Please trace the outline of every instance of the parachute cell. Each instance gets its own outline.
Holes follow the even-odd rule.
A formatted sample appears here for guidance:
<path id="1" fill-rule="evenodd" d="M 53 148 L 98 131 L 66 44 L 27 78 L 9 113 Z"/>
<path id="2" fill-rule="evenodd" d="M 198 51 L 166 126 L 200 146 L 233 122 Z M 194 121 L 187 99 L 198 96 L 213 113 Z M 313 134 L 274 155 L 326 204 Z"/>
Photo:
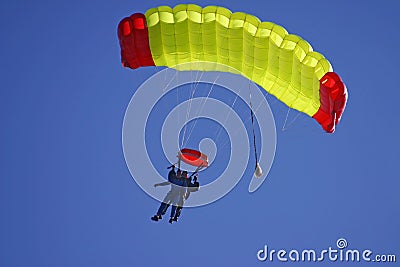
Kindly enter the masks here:
<path id="1" fill-rule="evenodd" d="M 190 62 L 213 62 L 226 65 L 238 71 L 244 76 L 256 83 L 290 107 L 313 117 L 328 132 L 333 132 L 343 113 L 347 99 L 347 90 L 339 76 L 333 72 L 331 65 L 320 53 L 313 51 L 312 47 L 299 36 L 290 34 L 282 27 L 271 22 L 262 22 L 254 16 L 241 12 L 233 13 L 224 7 L 210 6 L 204 8 L 191 4 L 172 7 L 165 6 L 149 9 L 144 15 L 137 13 L 121 21 L 118 27 L 118 33 L 121 49 L 121 59 L 124 66 L 134 69 L 143 66 L 162 66 L 173 67 L 179 64 Z M 192 64 L 193 70 L 210 71 L 200 64 Z"/>

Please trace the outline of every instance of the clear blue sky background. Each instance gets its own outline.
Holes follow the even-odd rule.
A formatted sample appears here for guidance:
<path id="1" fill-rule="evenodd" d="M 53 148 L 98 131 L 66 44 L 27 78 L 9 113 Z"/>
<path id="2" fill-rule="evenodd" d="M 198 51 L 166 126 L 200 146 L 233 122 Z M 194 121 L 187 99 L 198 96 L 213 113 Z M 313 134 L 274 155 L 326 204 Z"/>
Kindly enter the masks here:
<path id="1" fill-rule="evenodd" d="M 135 12 L 143 12 L 160 4 L 177 5 L 179 1 L 86 1 L 25 1 L 17 0 L 3 2 L 0 11 L 0 69 L 0 266 L 74 266 L 272 266 L 270 262 L 258 263 L 255 253 L 266 244 L 275 249 L 323 249 L 335 245 L 337 238 L 345 237 L 351 248 L 370 249 L 377 253 L 396 253 L 400 259 L 400 226 L 399 138 L 400 134 L 398 105 L 400 96 L 397 79 L 399 68 L 399 4 L 395 1 L 193 1 L 202 6 L 216 4 L 255 15 L 264 21 L 272 21 L 301 36 L 327 57 L 347 84 L 350 98 L 342 122 L 334 135 L 326 135 L 313 120 L 301 119 L 288 131 L 280 132 L 287 109 L 279 104 L 272 106 L 279 130 L 276 157 L 268 179 L 256 193 L 248 194 L 247 189 L 250 178 L 244 179 L 226 197 L 208 206 L 185 210 L 181 221 L 176 224 L 154 223 L 149 220 L 159 203 L 146 195 L 132 179 L 124 161 L 121 142 L 122 121 L 127 104 L 138 86 L 155 72 L 152 67 L 133 71 L 121 68 L 116 30 L 119 20 Z M 345 263 L 296 263 L 296 266 L 340 266 Z"/>

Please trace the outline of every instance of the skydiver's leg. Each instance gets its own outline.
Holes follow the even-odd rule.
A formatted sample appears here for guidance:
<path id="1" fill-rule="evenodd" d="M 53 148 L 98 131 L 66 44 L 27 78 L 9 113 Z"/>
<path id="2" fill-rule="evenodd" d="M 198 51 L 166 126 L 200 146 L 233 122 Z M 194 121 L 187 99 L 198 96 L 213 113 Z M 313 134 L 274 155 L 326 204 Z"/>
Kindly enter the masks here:
<path id="1" fill-rule="evenodd" d="M 174 219 L 172 220 L 177 221 L 178 221 L 178 219 L 181 214 L 181 212 L 183 208 L 182 206 L 178 207 L 177 208 Z"/>
<path id="2" fill-rule="evenodd" d="M 165 197 L 162 204 L 161 204 L 159 209 L 157 213 L 158 216 L 161 217 L 161 215 L 165 215 L 165 214 L 167 210 L 170 205 L 171 202 L 174 197 L 175 194 L 171 191 L 169 191 Z"/>
<path id="3" fill-rule="evenodd" d="M 169 223 L 172 223 L 173 221 L 177 221 L 175 220 L 174 219 L 176 215 L 176 212 L 178 207 L 175 205 L 173 205 L 171 211 L 171 213 Z"/>
<path id="4" fill-rule="evenodd" d="M 163 202 L 160 205 L 160 206 L 156 214 L 156 216 L 155 214 L 152 218 L 151 216 L 151 220 L 155 221 L 159 221 L 157 220 L 162 219 L 162 213 L 165 209 L 165 207 L 167 204 Z"/>
<path id="5" fill-rule="evenodd" d="M 165 215 L 166 212 L 170 205 L 170 203 L 168 203 L 167 205 L 166 203 L 164 210 L 163 210 L 161 215 Z"/>
<path id="6" fill-rule="evenodd" d="M 180 216 L 182 208 L 183 208 L 184 200 L 184 194 L 181 194 L 179 197 L 177 208 L 175 214 L 173 218 L 173 221 L 177 221 L 179 216 Z"/>
<path id="7" fill-rule="evenodd" d="M 172 223 L 173 222 L 176 215 L 177 206 L 177 202 L 175 201 L 172 206 L 171 211 L 169 223 Z"/>
<path id="8" fill-rule="evenodd" d="M 164 214 L 165 214 L 166 211 L 169 205 L 170 204 L 168 204 L 164 202 L 163 201 L 160 205 L 160 206 L 157 212 L 157 216 L 159 216 L 159 217 Z"/>
<path id="9" fill-rule="evenodd" d="M 159 208 L 156 214 L 152 217 L 151 218 L 152 220 L 157 221 L 160 219 L 162 219 L 162 215 L 164 215 L 168 208 L 170 204 L 172 195 L 171 191 L 169 191 L 165 197 L 162 203 L 161 203 Z"/>
<path id="10" fill-rule="evenodd" d="M 175 194 L 171 195 L 171 206 L 172 204 L 170 219 L 169 221 L 171 224 L 175 216 L 176 212 L 177 206 L 179 206 L 180 202 L 181 194 L 179 191 L 175 191 Z"/>

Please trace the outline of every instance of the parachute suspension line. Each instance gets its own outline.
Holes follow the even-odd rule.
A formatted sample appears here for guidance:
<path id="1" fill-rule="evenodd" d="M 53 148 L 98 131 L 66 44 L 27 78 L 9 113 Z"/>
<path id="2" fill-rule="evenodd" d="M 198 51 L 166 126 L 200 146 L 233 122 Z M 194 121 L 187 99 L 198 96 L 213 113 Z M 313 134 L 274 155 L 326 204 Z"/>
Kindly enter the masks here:
<path id="1" fill-rule="evenodd" d="M 179 71 L 177 70 L 175 70 L 176 83 L 174 87 L 176 87 L 176 105 L 174 106 L 178 106 L 179 104 L 180 99 L 179 95 Z M 178 112 L 177 125 L 178 128 L 180 125 L 181 118 L 180 113 L 181 112 Z M 179 143 L 179 135 L 178 137 L 178 145 Z M 177 84 L 178 86 L 176 86 Z"/>
<path id="2" fill-rule="evenodd" d="M 182 149 L 185 143 L 186 132 L 187 128 L 187 124 L 189 117 L 193 101 L 195 92 L 204 73 L 203 71 L 200 76 L 201 77 L 198 77 L 199 73 L 199 71 L 197 71 L 194 83 L 191 83 L 191 94 L 189 100 L 189 102 L 186 114 L 183 136 L 181 143 L 181 147 L 180 148 Z M 192 73 L 191 71 L 191 79 L 192 77 L 193 71 Z"/>
<path id="3" fill-rule="evenodd" d="M 220 73 L 219 73 L 214 81 L 208 94 L 203 104 L 202 105 L 201 109 L 198 113 L 197 116 L 199 115 L 204 108 L 205 104 L 208 99 L 211 92 L 216 82 L 220 76 Z M 230 29 L 229 27 L 225 29 L 224 36 L 223 38 L 225 39 L 226 37 L 226 42 L 230 41 L 229 40 L 229 33 Z M 191 128 L 188 139 L 191 135 L 194 129 L 197 122 L 197 120 L 196 119 L 192 127 Z M 216 136 L 215 140 L 218 140 L 222 130 L 222 128 L 220 128 Z M 231 111 L 230 109 L 225 119 L 224 120 L 224 124 L 225 124 L 229 117 Z M 238 97 L 238 94 L 237 94 L 233 103 L 232 107 L 233 109 L 234 104 L 235 104 Z M 204 72 L 203 71 L 197 83 L 198 84 L 201 79 L 202 75 L 203 77 Z M 240 90 L 239 91 L 240 93 Z"/>
<path id="4" fill-rule="evenodd" d="M 179 99 L 179 71 L 180 70 L 176 69 L 176 81 L 177 89 L 176 87 L 177 93 L 177 102 L 176 106 L 178 106 L 180 104 Z M 179 129 L 180 123 L 180 112 L 178 112 L 177 128 L 178 127 Z M 179 63 L 178 58 L 178 53 L 175 53 L 175 64 L 174 64 L 175 66 L 178 61 Z M 176 40 L 176 32 L 174 31 L 173 35 L 173 40 Z M 178 146 L 179 144 L 179 133 L 178 135 Z"/>
<path id="5" fill-rule="evenodd" d="M 288 118 L 290 111 L 291 108 L 289 107 L 287 112 L 283 127 L 282 128 L 281 130 L 284 131 L 285 129 L 285 128 Z"/>
<path id="6" fill-rule="evenodd" d="M 256 139 L 254 123 L 254 116 L 252 102 L 251 90 L 250 85 L 250 81 L 249 83 L 249 100 L 251 116 L 252 127 L 253 139 L 254 150 L 255 156 L 256 164 L 258 164 L 258 158 L 256 144 Z"/>
<path id="7" fill-rule="evenodd" d="M 256 139 L 254 123 L 254 115 L 252 103 L 250 83 L 250 79 L 249 82 L 249 93 L 250 97 L 249 100 L 251 116 L 252 127 L 253 137 L 254 149 L 256 165 L 255 167 L 254 174 L 253 174 L 256 178 L 260 178 L 263 175 L 262 170 L 259 164 L 258 159 L 256 143 Z"/>
<path id="8" fill-rule="evenodd" d="M 228 120 L 228 118 L 229 118 L 233 108 L 235 105 L 241 90 L 241 88 L 240 88 L 238 93 L 237 93 L 235 98 L 231 107 L 231 109 L 229 109 L 229 111 L 225 119 L 224 120 L 223 124 L 225 125 Z M 217 133 L 215 140 L 216 141 L 218 140 L 220 135 L 222 132 L 222 127 L 220 127 Z"/>
<path id="9" fill-rule="evenodd" d="M 191 87 L 193 84 L 193 87 L 194 91 L 195 91 L 200 83 L 200 81 L 205 72 L 204 71 L 198 71 L 197 71 L 194 83 L 191 83 Z M 200 78 L 199 75 L 200 72 L 201 72 Z"/>
<path id="10" fill-rule="evenodd" d="M 177 79 L 178 73 L 176 70 L 175 73 L 173 77 L 172 77 L 168 83 L 168 84 L 165 85 L 162 91 L 165 92 L 165 91 L 171 84 L 175 79 L 176 77 Z M 166 75 L 165 74 L 165 79 L 164 79 L 166 82 L 167 75 Z M 167 71 L 166 73 L 167 74 Z"/>
<path id="11" fill-rule="evenodd" d="M 281 130 L 284 131 L 288 130 L 294 123 L 300 115 L 300 112 L 298 112 L 298 113 L 291 122 L 287 124 L 288 119 L 291 108 L 289 107 L 287 112 L 285 120 L 284 125 L 283 125 Z"/>
<path id="12" fill-rule="evenodd" d="M 197 167 L 195 171 L 191 174 L 189 178 L 193 177 L 193 176 L 201 170 L 201 169 L 205 166 L 201 165 Z"/>
<path id="13" fill-rule="evenodd" d="M 189 99 L 189 103 L 186 111 L 186 115 L 184 123 L 184 127 L 183 134 L 181 142 L 179 149 L 181 150 L 183 147 L 184 142 L 186 133 L 187 126 L 187 122 L 191 107 L 192 103 L 193 95 L 193 83 L 191 83 L 190 85 L 191 91 L 190 89 L 191 97 Z M 190 71 L 191 80 L 193 80 L 193 71 Z"/>
<path id="14" fill-rule="evenodd" d="M 214 86 L 216 82 L 219 78 L 220 77 L 220 73 L 219 72 L 216 78 L 211 86 L 211 87 L 206 97 L 200 106 L 198 110 L 197 114 L 195 118 L 196 118 L 194 122 L 192 127 L 191 128 L 188 136 L 186 140 L 186 142 L 188 141 L 191 135 L 192 134 L 197 122 L 197 117 L 200 115 L 204 108 L 206 103 L 209 98 L 210 95 L 213 90 Z"/>
<path id="15" fill-rule="evenodd" d="M 181 158 L 179 157 L 177 164 L 178 165 L 178 169 L 180 169 L 181 162 Z"/>
<path id="16" fill-rule="evenodd" d="M 262 107 L 263 103 L 262 101 L 255 109 L 253 107 L 253 113 L 256 114 L 261 107 Z M 222 144 L 220 149 L 222 149 L 226 147 L 229 143 L 229 139 L 227 140 Z M 252 118 L 251 114 L 249 115 L 247 119 L 243 121 L 244 123 L 245 124 L 246 124 L 251 121 L 251 116 Z M 233 136 L 237 134 L 239 130 L 235 130 L 229 135 Z"/>
<path id="17" fill-rule="evenodd" d="M 184 123 L 184 129 L 182 138 L 181 142 L 180 149 L 182 149 L 184 144 L 186 133 L 187 127 L 187 123 L 189 116 L 193 100 L 194 92 L 195 92 L 195 88 L 193 85 L 193 83 L 191 83 L 190 86 L 191 88 L 189 102 L 186 112 L 186 115 Z M 191 76 L 191 80 L 193 80 L 193 73 L 191 70 L 190 74 Z"/>

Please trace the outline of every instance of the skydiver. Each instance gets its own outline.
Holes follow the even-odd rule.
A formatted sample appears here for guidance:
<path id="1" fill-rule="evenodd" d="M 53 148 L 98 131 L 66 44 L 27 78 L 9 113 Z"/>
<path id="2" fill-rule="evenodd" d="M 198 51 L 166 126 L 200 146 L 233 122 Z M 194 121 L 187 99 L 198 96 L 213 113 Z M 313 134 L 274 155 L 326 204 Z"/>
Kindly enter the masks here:
<path id="1" fill-rule="evenodd" d="M 162 214 L 160 215 L 164 216 L 172 201 L 171 199 L 164 207 L 163 211 L 162 209 Z M 172 183 L 170 182 L 166 181 L 168 182 L 159 183 L 154 185 L 154 187 L 160 186 L 164 186 L 169 185 Z M 182 173 L 180 169 L 179 168 L 176 174 L 176 177 L 179 179 L 183 178 L 182 177 Z M 174 195 L 175 198 L 178 194 L 175 194 L 177 195 Z M 161 217 L 160 218 L 161 220 Z"/>
<path id="2" fill-rule="evenodd" d="M 169 223 L 172 223 L 173 221 L 177 221 L 177 219 L 175 220 L 177 212 L 177 210 L 183 206 L 184 197 L 187 191 L 188 181 L 188 172 L 183 170 L 181 178 L 183 183 L 183 188 L 180 188 L 179 194 L 175 195 L 175 199 L 170 203 L 173 205 L 171 209 L 171 215 L 169 221 Z"/>
<path id="3" fill-rule="evenodd" d="M 162 219 L 162 215 L 164 215 L 170 204 L 179 199 L 179 195 L 182 194 L 182 187 L 184 186 L 184 182 L 182 178 L 180 176 L 180 171 L 178 168 L 178 175 L 175 171 L 175 165 L 171 165 L 173 166 L 170 166 L 171 170 L 168 175 L 168 182 L 159 183 L 154 185 L 154 187 L 167 185 L 171 185 L 171 188 L 160 205 L 160 206 L 156 214 L 152 218 L 151 216 L 151 220 L 156 221 L 160 219 Z M 171 217 L 173 217 L 176 211 L 176 208 L 171 210 Z M 178 177 L 179 174 L 179 178 Z"/>
<path id="4" fill-rule="evenodd" d="M 197 181 L 198 177 L 198 173 L 196 172 L 192 175 L 194 176 L 193 180 L 193 184 L 191 181 L 191 175 L 189 178 L 187 175 L 187 171 L 185 176 L 184 174 L 185 181 L 186 179 L 186 185 L 185 183 L 186 190 L 183 195 L 181 199 L 180 198 L 180 203 L 178 203 L 178 208 L 177 206 L 176 212 L 173 218 L 168 222 L 172 223 L 172 221 L 177 221 L 180 215 L 183 208 L 183 204 L 189 197 L 191 192 L 193 192 L 198 191 L 199 187 L 199 182 Z"/>

